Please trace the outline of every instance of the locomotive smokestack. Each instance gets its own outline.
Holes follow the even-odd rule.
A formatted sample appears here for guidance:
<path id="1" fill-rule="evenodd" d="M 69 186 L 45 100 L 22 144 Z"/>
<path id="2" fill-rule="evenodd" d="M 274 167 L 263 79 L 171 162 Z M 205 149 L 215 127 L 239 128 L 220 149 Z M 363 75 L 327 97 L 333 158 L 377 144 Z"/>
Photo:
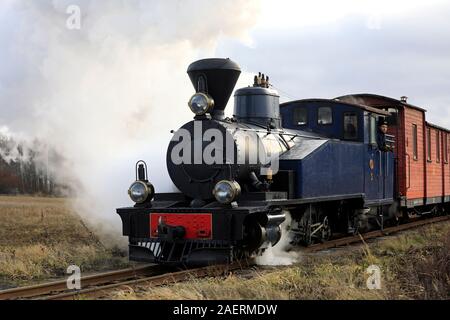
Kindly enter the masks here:
<path id="1" fill-rule="evenodd" d="M 224 117 L 224 110 L 236 84 L 241 72 L 240 68 L 236 63 L 229 59 L 223 59 L 216 58 L 212 59 L 206 59 L 195 62 L 190 65 L 187 72 L 196 91 L 209 94 L 214 99 L 215 105 L 211 114 L 213 118 L 220 119 Z"/>

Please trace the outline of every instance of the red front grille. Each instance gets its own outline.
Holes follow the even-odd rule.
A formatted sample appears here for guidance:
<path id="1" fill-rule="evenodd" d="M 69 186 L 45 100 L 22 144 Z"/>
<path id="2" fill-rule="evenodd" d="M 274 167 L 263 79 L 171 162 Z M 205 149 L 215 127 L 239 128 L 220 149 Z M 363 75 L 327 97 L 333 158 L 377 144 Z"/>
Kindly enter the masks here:
<path id="1" fill-rule="evenodd" d="M 173 226 L 181 226 L 185 228 L 185 239 L 212 239 L 212 214 L 197 214 L 159 213 L 151 213 L 150 218 L 150 222 L 151 238 L 158 238 L 158 224 L 161 217 L 166 225 Z"/>

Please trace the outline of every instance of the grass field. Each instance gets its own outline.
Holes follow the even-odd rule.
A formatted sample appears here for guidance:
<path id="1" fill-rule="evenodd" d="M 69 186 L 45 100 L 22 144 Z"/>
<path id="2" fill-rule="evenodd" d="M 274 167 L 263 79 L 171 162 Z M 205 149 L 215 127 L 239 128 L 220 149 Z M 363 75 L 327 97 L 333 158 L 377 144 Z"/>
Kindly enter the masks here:
<path id="1" fill-rule="evenodd" d="M 141 288 L 137 291 L 118 291 L 111 297 L 115 299 L 209 299 L 317 299 L 450 299 L 450 223 L 446 223 L 427 227 L 358 247 L 352 250 L 340 249 L 325 253 L 303 256 L 299 262 L 294 265 L 285 267 L 274 267 L 234 273 L 222 278 L 194 279 L 188 282 L 153 288 Z M 368 276 L 367 268 L 373 264 L 381 268 L 381 290 L 368 290 L 367 285 Z"/>
<path id="2" fill-rule="evenodd" d="M 126 266 L 127 260 L 124 253 L 116 249 L 106 249 L 99 241 L 95 235 L 91 233 L 76 214 L 71 210 L 67 199 L 57 198 L 22 197 L 10 197 L 0 196 L 0 287 L 5 287 L 29 284 L 38 281 L 64 276 L 68 266 L 73 264 L 81 267 L 82 272 L 96 271 Z"/>
<path id="3" fill-rule="evenodd" d="M 343 249 L 301 257 L 297 263 L 291 266 L 263 268 L 232 273 L 225 277 L 197 279 L 182 283 L 159 287 L 140 287 L 138 291 L 118 291 L 111 293 L 111 299 L 450 299 L 450 222 L 426 227 L 374 242 L 351 250 Z M 0 288 L 31 284 L 65 276 L 67 266 L 74 264 L 80 266 L 84 273 L 128 266 L 127 257 L 119 249 L 106 249 L 70 208 L 68 200 L 59 198 L 5 197 L 0 196 Z M 381 268 L 381 290 L 368 290 L 366 284 L 368 276 L 366 270 L 372 264 Z"/>

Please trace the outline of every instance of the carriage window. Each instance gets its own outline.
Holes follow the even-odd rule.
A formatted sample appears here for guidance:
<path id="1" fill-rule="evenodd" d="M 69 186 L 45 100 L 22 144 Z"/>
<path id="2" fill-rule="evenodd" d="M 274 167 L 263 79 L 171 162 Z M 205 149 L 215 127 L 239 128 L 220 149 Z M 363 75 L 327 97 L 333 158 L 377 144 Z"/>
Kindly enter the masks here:
<path id="1" fill-rule="evenodd" d="M 427 157 L 428 161 L 432 161 L 431 143 L 431 129 L 429 128 L 427 128 Z"/>
<path id="2" fill-rule="evenodd" d="M 294 124 L 297 125 L 307 125 L 308 121 L 308 109 L 304 108 L 298 108 L 294 109 Z"/>
<path id="3" fill-rule="evenodd" d="M 439 163 L 440 162 L 441 154 L 440 136 L 440 132 L 438 130 L 436 133 L 436 146 L 437 150 L 436 157 L 436 161 Z"/>
<path id="4" fill-rule="evenodd" d="M 415 124 L 413 124 L 413 144 L 413 156 L 414 160 L 418 160 L 418 134 L 417 125 Z"/>
<path id="5" fill-rule="evenodd" d="M 343 122 L 344 126 L 344 139 L 349 140 L 354 140 L 358 138 L 358 122 L 357 115 L 354 113 L 344 113 L 344 118 Z"/>
<path id="6" fill-rule="evenodd" d="M 329 107 L 322 107 L 318 109 L 318 124 L 325 125 L 331 124 L 333 123 L 332 114 L 332 109 Z"/>

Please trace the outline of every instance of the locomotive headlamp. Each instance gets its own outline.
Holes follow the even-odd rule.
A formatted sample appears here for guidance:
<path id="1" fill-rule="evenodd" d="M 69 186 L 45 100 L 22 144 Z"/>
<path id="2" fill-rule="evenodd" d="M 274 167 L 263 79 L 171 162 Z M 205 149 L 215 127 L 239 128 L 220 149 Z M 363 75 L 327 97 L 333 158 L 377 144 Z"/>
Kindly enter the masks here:
<path id="1" fill-rule="evenodd" d="M 190 99 L 188 104 L 192 112 L 198 116 L 204 115 L 211 112 L 214 106 L 214 101 L 209 95 L 202 93 L 196 93 Z"/>
<path id="2" fill-rule="evenodd" d="M 154 188 L 152 184 L 147 182 L 141 181 L 135 181 L 130 187 L 128 191 L 129 197 L 130 195 L 131 200 L 138 204 L 142 204 L 143 203 L 149 199 L 152 199 L 154 195 Z"/>
<path id="3" fill-rule="evenodd" d="M 240 195 L 241 191 L 241 187 L 240 186 L 236 181 L 232 181 L 224 180 L 219 182 L 218 182 L 214 188 L 213 193 L 213 194 L 218 202 L 224 204 L 229 204 L 236 200 Z"/>

